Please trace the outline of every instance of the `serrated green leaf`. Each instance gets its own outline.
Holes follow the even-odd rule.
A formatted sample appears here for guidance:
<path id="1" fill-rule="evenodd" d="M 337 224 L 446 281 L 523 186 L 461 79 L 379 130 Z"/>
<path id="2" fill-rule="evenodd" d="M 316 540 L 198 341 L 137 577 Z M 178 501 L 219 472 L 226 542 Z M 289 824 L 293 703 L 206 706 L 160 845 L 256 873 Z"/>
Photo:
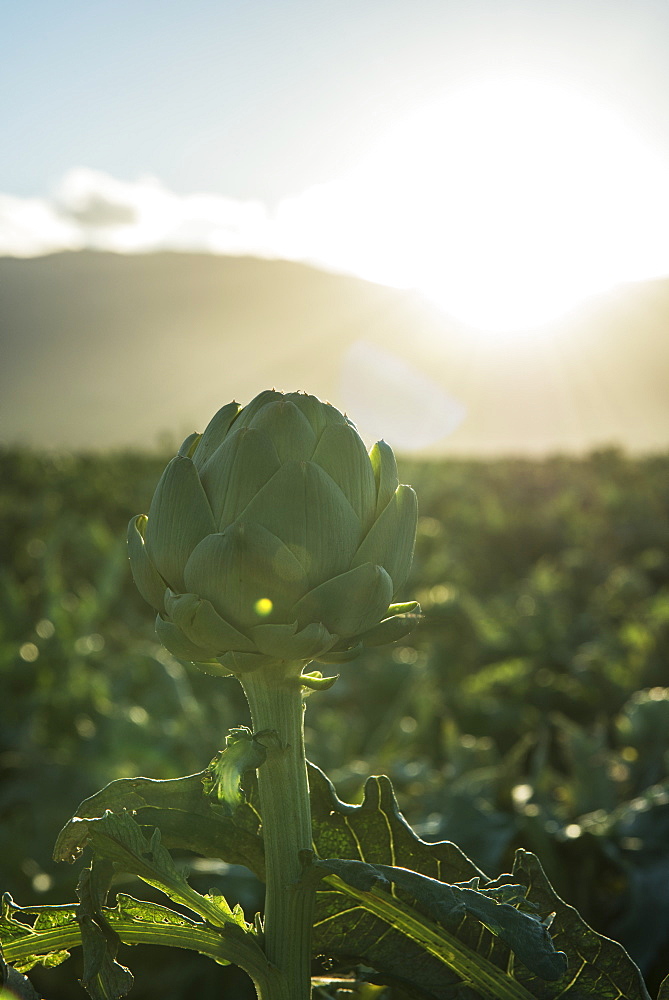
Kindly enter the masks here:
<path id="1" fill-rule="evenodd" d="M 213 893 L 205 897 L 213 909 L 220 908 L 222 919 L 213 935 L 204 925 L 193 920 L 187 916 L 155 903 L 137 899 L 119 892 L 115 909 L 104 912 L 108 920 L 124 941 L 132 937 L 128 924 L 144 929 L 151 926 L 162 929 L 183 947 L 201 951 L 224 965 L 235 961 L 234 951 L 239 950 L 238 964 L 252 974 L 251 966 L 255 966 L 257 971 L 262 971 L 263 966 L 267 967 L 266 961 L 254 937 L 248 933 L 242 909 L 238 904 L 232 910 L 222 894 Z M 211 947 L 211 938 L 225 944 L 225 955 L 221 954 L 219 948 Z M 203 949 L 197 942 L 208 936 L 210 943 L 209 949 Z"/>
<path id="2" fill-rule="evenodd" d="M 195 814 L 209 814 L 209 805 L 204 795 L 202 781 L 205 771 L 175 779 L 160 780 L 142 777 L 116 779 L 78 805 L 74 819 L 102 818 L 106 811 L 119 812 L 126 810 L 132 812 L 146 807 L 167 808 Z M 87 835 L 87 828 L 70 820 L 59 833 L 54 850 L 54 861 L 72 861 L 81 854 Z"/>
<path id="3" fill-rule="evenodd" d="M 110 951 L 109 940 L 103 929 L 91 917 L 85 916 L 80 919 L 84 961 L 84 966 L 81 982 L 93 1000 L 121 1000 L 131 989 L 134 979 L 130 970 L 116 962 L 114 953 Z"/>
<path id="4" fill-rule="evenodd" d="M 126 894 L 118 893 L 115 911 L 110 911 L 125 919 L 129 919 L 144 923 L 169 924 L 180 926 L 194 927 L 198 926 L 197 922 L 183 914 L 156 903 L 138 899 Z"/>
<path id="5" fill-rule="evenodd" d="M 254 936 L 242 929 L 243 915 L 237 906 L 232 912 L 232 918 L 222 926 L 212 927 L 162 906 L 119 894 L 115 908 L 103 907 L 96 919 L 125 945 L 148 944 L 175 947 L 201 953 L 222 965 L 234 963 L 245 969 L 259 988 L 259 995 L 270 995 L 271 986 L 277 975 L 276 969 L 270 967 Z M 39 963 L 55 965 L 59 955 L 67 958 L 68 950 L 82 944 L 81 926 L 77 919 L 78 905 L 21 909 L 6 898 L 0 918 L 0 941 L 7 960 L 17 969 L 30 968 Z M 69 919 L 55 926 L 36 931 L 30 925 L 17 921 L 12 915 L 14 911 L 24 914 L 43 913 L 55 910 L 68 913 Z M 8 937 L 6 930 L 11 923 L 19 926 L 21 932 Z M 218 904 L 210 902 L 213 911 Z"/>
<path id="6" fill-rule="evenodd" d="M 0 954 L 0 1000 L 39 1000 L 39 996 L 35 991 L 27 977 L 16 969 L 6 964 Z"/>
<path id="7" fill-rule="evenodd" d="M 237 904 L 231 909 L 223 893 L 217 891 L 213 891 L 207 894 L 205 898 L 215 906 L 221 909 L 226 919 L 226 923 L 235 923 L 246 932 L 247 925 L 241 905 Z"/>
<path id="8" fill-rule="evenodd" d="M 235 865 L 242 865 L 248 868 L 262 880 L 264 879 L 264 853 L 262 840 L 258 834 L 259 818 L 251 806 L 244 804 L 238 807 L 232 816 L 220 814 L 217 806 L 212 804 L 210 816 L 203 816 L 186 813 L 178 810 L 146 808 L 138 812 L 137 820 L 144 827 L 160 827 L 163 842 L 171 848 L 188 850 L 206 857 L 214 857 Z"/>
<path id="9" fill-rule="evenodd" d="M 556 946 L 568 956 L 570 970 L 562 987 L 569 983 L 574 995 L 605 1000 L 651 1000 L 639 970 L 620 943 L 600 935 L 585 923 L 576 910 L 561 899 L 549 883 L 538 857 L 520 848 L 516 853 L 512 874 L 500 876 L 489 888 L 515 883 L 526 886 L 528 899 L 536 903 L 540 913 L 556 913 L 549 929 Z M 551 998 L 560 994 L 542 994 Z"/>
<path id="10" fill-rule="evenodd" d="M 415 835 L 398 811 L 389 781 L 383 778 L 369 778 L 363 803 L 357 807 L 340 801 L 327 778 L 316 768 L 309 766 L 315 850 L 320 856 L 404 868 L 457 888 L 487 895 L 495 909 L 482 914 L 488 918 L 505 906 L 531 907 L 545 925 L 551 912 L 557 914 L 549 929 L 556 947 L 567 954 L 570 964 L 568 975 L 554 984 L 538 978 L 517 961 L 500 935 L 492 933 L 469 911 L 444 949 L 444 928 L 409 902 L 407 890 L 395 883 L 392 905 L 401 909 L 405 932 L 388 923 L 387 892 L 359 890 L 359 899 L 351 900 L 350 889 L 330 883 L 318 892 L 314 950 L 348 962 L 353 956 L 379 970 L 382 978 L 404 981 L 408 968 L 423 997 L 450 1000 L 456 995 L 477 997 L 553 1000 L 559 996 L 598 1000 L 649 1000 L 639 972 L 620 946 L 597 935 L 553 892 L 534 856 L 521 851 L 513 872 L 492 882 L 449 842 L 427 844 Z M 262 841 L 258 835 L 259 821 L 252 804 L 244 804 L 231 816 L 219 816 L 198 787 L 173 784 L 174 802 L 193 804 L 195 811 L 170 807 L 166 787 L 158 790 L 163 806 L 140 806 L 137 820 L 162 827 L 165 842 L 240 864 L 240 842 L 248 866 L 262 876 Z M 170 783 L 150 782 L 147 788 L 125 788 L 130 795 L 138 794 L 145 801 L 152 787 Z M 190 776 L 182 782 L 200 781 L 200 776 Z M 214 901 L 199 897 L 213 909 Z"/>
<path id="11" fill-rule="evenodd" d="M 413 898 L 422 913 L 444 925 L 449 931 L 456 932 L 466 915 L 472 915 L 497 936 L 504 940 L 525 966 L 542 979 L 554 981 L 565 975 L 567 963 L 565 955 L 556 950 L 545 926 L 538 918 L 499 899 L 499 894 L 468 886 L 452 885 L 403 868 L 385 865 L 375 865 L 353 860 L 326 859 L 312 861 L 303 878 L 308 881 L 312 870 L 323 877 L 327 873 L 336 875 L 351 886 L 368 891 L 375 889 L 391 892 L 394 885 Z M 399 911 L 393 925 L 398 928 L 402 926 L 402 915 Z"/>
<path id="12" fill-rule="evenodd" d="M 20 907 L 16 906 L 8 893 L 4 893 L 2 900 L 2 907 L 0 911 L 0 940 L 4 943 L 15 940 L 21 939 L 32 933 L 32 927 L 15 918 L 14 913 L 22 911 Z"/>
<path id="13" fill-rule="evenodd" d="M 167 847 L 189 850 L 204 856 L 214 857 L 249 868 L 262 879 L 264 875 L 264 857 L 262 841 L 258 835 L 259 819 L 257 812 L 248 804 L 239 805 L 233 817 L 223 814 L 218 806 L 204 794 L 203 782 L 205 771 L 177 779 L 158 780 L 141 777 L 115 780 L 80 804 L 75 812 L 78 819 L 102 817 L 108 809 L 113 812 L 135 812 L 137 821 L 144 828 L 160 828 L 163 842 Z M 87 828 L 80 823 L 69 820 L 59 835 L 54 852 L 55 861 L 71 861 L 81 853 L 87 839 Z"/>
<path id="14" fill-rule="evenodd" d="M 34 922 L 33 927 L 35 931 L 47 930 L 63 926 L 69 923 L 72 919 L 72 912 L 71 908 L 67 906 L 61 907 L 53 906 L 39 912 Z"/>
<path id="15" fill-rule="evenodd" d="M 83 952 L 83 973 L 81 981 L 92 1000 L 121 1000 L 131 989 L 134 978 L 130 970 L 116 961 L 120 939 L 108 923 L 102 912 L 106 902 L 113 875 L 113 865 L 106 859 L 93 859 L 92 867 L 82 870 L 76 891 L 80 901 L 77 914 L 77 921 L 80 927 Z"/>
<path id="16" fill-rule="evenodd" d="M 217 928 L 230 923 L 237 925 L 237 921 L 227 916 L 219 905 L 215 905 L 189 886 L 183 874 L 177 869 L 169 852 L 162 843 L 159 828 L 154 830 L 148 842 L 137 822 L 127 812 L 115 813 L 107 812 L 103 817 L 95 819 L 72 820 L 86 825 L 86 840 L 98 857 L 112 862 L 119 871 L 136 875 L 144 881 L 163 892 L 172 900 L 192 910 Z"/>
<path id="17" fill-rule="evenodd" d="M 255 739 L 250 730 L 242 727 L 231 731 L 226 738 L 226 748 L 213 759 L 206 770 L 203 778 L 205 794 L 227 809 L 231 814 L 245 799 L 241 787 L 242 776 L 247 772 L 256 769 L 264 763 L 267 755 L 267 748 Z"/>
<path id="18" fill-rule="evenodd" d="M 42 943 L 40 939 L 37 939 L 32 942 L 32 947 L 29 953 L 23 957 L 15 961 L 13 967 L 22 974 L 26 974 L 39 965 L 45 968 L 54 968 L 66 961 L 70 956 L 70 951 L 65 949 L 51 950 L 48 945 L 43 945 L 45 951 L 39 950 Z M 12 949 L 6 949 L 8 955 Z"/>
<path id="19" fill-rule="evenodd" d="M 5 956 L 19 973 L 23 974 L 39 964 L 49 968 L 59 965 L 69 957 L 69 952 L 58 941 L 57 928 L 76 928 L 76 905 L 53 907 L 46 913 L 40 909 L 37 920 L 41 920 L 42 926 L 36 931 L 34 926 L 16 919 L 15 914 L 27 915 L 34 912 L 16 905 L 9 894 L 4 894 L 0 911 L 0 946 Z M 56 928 L 56 934 L 52 933 Z"/>
<path id="20" fill-rule="evenodd" d="M 457 989 L 464 990 L 463 996 L 493 1000 L 536 997 L 540 1000 L 556 1000 L 560 997 L 591 1000 L 649 1000 L 641 975 L 621 946 L 597 934 L 552 890 L 535 856 L 520 851 L 513 872 L 492 882 L 450 842 L 428 844 L 416 836 L 398 811 L 389 780 L 382 777 L 368 778 L 363 803 L 357 807 L 340 801 L 326 776 L 312 766 L 309 773 L 311 791 L 314 846 L 319 856 L 360 861 L 376 866 L 403 867 L 460 888 L 479 887 L 493 899 L 518 899 L 520 886 L 540 920 L 556 913 L 549 929 L 556 949 L 565 953 L 569 964 L 567 975 L 552 983 L 539 978 L 513 958 L 506 942 L 491 932 L 473 915 L 468 912 L 446 946 L 445 931 L 407 905 L 401 888 L 393 905 L 402 908 L 406 933 L 400 933 L 389 920 L 391 910 L 385 906 L 387 893 L 359 890 L 339 891 L 332 885 L 316 894 L 315 951 L 346 962 L 356 959 L 379 970 L 388 979 L 406 982 L 408 968 L 413 986 L 433 1000 L 452 1000 Z M 361 893 L 354 905 L 349 892 Z"/>

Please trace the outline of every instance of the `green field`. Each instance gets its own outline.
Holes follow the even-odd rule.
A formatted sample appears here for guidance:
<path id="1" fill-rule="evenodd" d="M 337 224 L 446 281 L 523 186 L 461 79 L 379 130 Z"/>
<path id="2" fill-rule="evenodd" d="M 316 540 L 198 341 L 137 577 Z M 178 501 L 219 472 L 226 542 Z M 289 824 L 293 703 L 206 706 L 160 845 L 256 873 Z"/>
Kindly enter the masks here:
<path id="1" fill-rule="evenodd" d="M 598 931 L 621 942 L 642 969 L 652 996 L 669 970 L 669 455 L 633 459 L 611 449 L 582 459 L 404 462 L 400 475 L 417 489 L 420 512 L 416 557 L 404 598 L 420 599 L 425 619 L 407 641 L 366 654 L 341 668 L 341 678 L 331 690 L 311 696 L 307 708 L 307 755 L 330 774 L 342 799 L 358 802 L 367 774 L 389 774 L 405 816 L 425 840 L 453 840 L 491 877 L 508 869 L 519 845 L 538 854 L 555 889 Z M 174 659 L 154 639 L 152 613 L 133 587 L 125 550 L 125 528 L 131 515 L 146 510 L 166 456 L 131 454 L 47 456 L 21 450 L 0 452 L 0 661 L 2 673 L 0 887 L 22 905 L 71 901 L 77 871 L 51 860 L 54 838 L 80 801 L 114 778 L 139 775 L 165 779 L 201 770 L 222 745 L 227 728 L 250 721 L 241 690 L 234 679 L 213 679 Z M 221 970 L 204 959 L 137 950 L 127 960 L 138 978 L 131 997 L 176 1000 L 184 996 L 220 997 Z M 219 886 L 251 912 L 261 904 L 260 885 L 240 868 L 210 868 L 184 857 L 197 887 Z M 76 956 L 55 970 L 30 973 L 41 996 L 76 997 L 80 967 Z M 226 970 L 232 998 L 248 996 L 242 977 Z"/>

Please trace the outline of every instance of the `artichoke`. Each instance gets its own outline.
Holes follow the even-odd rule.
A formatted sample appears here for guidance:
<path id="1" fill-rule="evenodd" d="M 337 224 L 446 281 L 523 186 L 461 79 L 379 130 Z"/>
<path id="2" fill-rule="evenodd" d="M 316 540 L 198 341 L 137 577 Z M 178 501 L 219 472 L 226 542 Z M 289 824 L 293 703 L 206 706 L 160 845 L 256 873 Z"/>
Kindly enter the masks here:
<path id="1" fill-rule="evenodd" d="M 138 515 L 130 521 L 128 539 L 132 575 L 142 596 L 157 610 L 156 628 L 159 639 L 176 657 L 192 661 L 209 673 L 237 674 L 280 663 L 335 662 L 353 657 L 363 645 L 376 645 L 405 636 L 416 623 L 416 603 L 392 604 L 407 578 L 413 554 L 417 514 L 416 496 L 411 486 L 399 485 L 393 450 L 381 440 L 368 453 L 353 423 L 336 408 L 308 394 L 265 391 L 243 408 L 234 402 L 219 409 L 202 434 L 189 435 L 160 478 L 147 515 Z"/>

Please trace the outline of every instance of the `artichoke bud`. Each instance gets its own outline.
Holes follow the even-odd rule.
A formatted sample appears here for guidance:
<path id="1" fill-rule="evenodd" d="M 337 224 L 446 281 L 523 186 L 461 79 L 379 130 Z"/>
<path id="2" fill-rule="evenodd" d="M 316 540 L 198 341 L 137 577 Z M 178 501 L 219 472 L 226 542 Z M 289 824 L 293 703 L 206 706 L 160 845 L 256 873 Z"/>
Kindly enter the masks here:
<path id="1" fill-rule="evenodd" d="M 127 534 L 132 575 L 141 594 L 157 611 L 156 630 L 161 642 L 177 657 L 194 662 L 208 673 L 241 675 L 252 670 L 293 662 L 300 670 L 311 661 L 344 662 L 364 647 L 403 638 L 416 623 L 419 610 L 415 603 L 393 604 L 408 576 L 414 549 L 417 514 L 416 496 L 411 487 L 399 484 L 393 451 L 380 441 L 368 453 L 353 423 L 333 406 L 305 393 L 262 392 L 244 408 L 232 402 L 217 412 L 203 433 L 190 435 L 162 474 L 147 514 L 132 518 Z"/>

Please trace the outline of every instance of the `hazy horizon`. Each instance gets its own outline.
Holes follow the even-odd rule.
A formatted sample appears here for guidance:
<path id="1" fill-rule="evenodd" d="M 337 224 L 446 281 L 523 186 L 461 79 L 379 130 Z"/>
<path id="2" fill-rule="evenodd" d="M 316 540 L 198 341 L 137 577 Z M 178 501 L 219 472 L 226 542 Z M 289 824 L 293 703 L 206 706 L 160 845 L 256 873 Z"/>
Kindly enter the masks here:
<path id="1" fill-rule="evenodd" d="M 530 334 L 503 342 L 456 323 L 422 296 L 291 262 L 168 252 L 138 255 L 80 252 L 28 259 L 0 258 L 4 363 L 0 372 L 0 441 L 56 449 L 155 446 L 163 435 L 173 443 L 204 427 L 217 408 L 234 398 L 244 404 L 265 387 L 312 392 L 348 412 L 370 444 L 381 436 L 404 454 L 516 455 L 581 454 L 598 447 L 621 446 L 636 453 L 664 451 L 669 447 L 669 280 L 641 283 L 596 299 Z"/>

